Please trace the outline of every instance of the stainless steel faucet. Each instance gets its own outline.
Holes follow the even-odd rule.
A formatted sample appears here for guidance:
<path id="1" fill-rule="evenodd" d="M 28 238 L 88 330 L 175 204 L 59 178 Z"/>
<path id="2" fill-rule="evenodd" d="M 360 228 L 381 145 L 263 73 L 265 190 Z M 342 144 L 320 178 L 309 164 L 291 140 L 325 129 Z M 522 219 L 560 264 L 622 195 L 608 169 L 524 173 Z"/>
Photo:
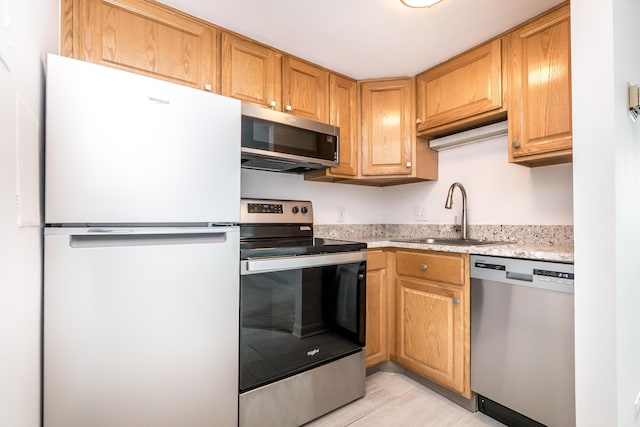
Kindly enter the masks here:
<path id="1" fill-rule="evenodd" d="M 458 187 L 460 189 L 462 197 L 462 218 L 461 223 L 462 235 L 462 239 L 465 240 L 467 239 L 467 205 L 466 192 L 464 186 L 458 182 L 454 182 L 449 188 L 447 197 L 445 203 L 445 209 L 452 209 L 453 199 L 453 192 L 455 187 Z"/>

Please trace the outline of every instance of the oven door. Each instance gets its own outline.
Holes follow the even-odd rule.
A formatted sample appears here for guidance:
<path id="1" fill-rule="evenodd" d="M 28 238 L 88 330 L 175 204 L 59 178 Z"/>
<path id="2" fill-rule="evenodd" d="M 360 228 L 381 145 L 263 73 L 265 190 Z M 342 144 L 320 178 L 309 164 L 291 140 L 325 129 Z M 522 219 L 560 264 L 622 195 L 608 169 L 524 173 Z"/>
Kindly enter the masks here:
<path id="1" fill-rule="evenodd" d="M 241 261 L 240 330 L 240 392 L 244 392 L 315 367 L 361 350 L 365 344 L 366 252 L 357 251 L 330 254 L 252 259 Z"/>

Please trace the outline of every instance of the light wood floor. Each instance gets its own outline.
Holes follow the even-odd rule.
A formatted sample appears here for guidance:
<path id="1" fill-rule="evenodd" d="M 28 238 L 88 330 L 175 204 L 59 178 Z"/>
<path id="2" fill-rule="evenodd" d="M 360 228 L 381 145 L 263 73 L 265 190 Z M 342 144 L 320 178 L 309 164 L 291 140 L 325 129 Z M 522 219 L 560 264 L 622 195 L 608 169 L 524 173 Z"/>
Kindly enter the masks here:
<path id="1" fill-rule="evenodd" d="M 307 427 L 389 427 L 393 426 L 414 427 L 477 427 L 490 426 L 495 427 L 504 425 L 479 412 L 472 413 L 436 393 L 401 374 L 385 372 L 377 372 L 367 377 L 365 397 L 338 409 L 304 426 Z"/>

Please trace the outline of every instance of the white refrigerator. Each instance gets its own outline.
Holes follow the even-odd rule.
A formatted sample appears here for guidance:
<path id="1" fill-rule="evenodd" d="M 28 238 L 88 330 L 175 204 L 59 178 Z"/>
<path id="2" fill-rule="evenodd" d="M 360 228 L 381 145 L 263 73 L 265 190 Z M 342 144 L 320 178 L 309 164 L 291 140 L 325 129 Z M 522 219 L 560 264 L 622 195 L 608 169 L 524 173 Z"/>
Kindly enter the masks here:
<path id="1" fill-rule="evenodd" d="M 239 215 L 240 191 L 240 103 L 236 100 L 111 68 L 52 55 L 47 58 L 45 177 L 43 400 L 44 427 L 237 426 L 238 405 Z"/>

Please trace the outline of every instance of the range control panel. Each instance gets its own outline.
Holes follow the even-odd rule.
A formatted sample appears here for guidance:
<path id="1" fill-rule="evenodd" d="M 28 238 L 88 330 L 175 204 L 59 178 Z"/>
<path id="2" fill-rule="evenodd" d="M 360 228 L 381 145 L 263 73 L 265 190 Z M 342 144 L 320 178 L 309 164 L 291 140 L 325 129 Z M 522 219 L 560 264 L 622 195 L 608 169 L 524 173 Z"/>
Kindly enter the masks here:
<path id="1" fill-rule="evenodd" d="M 247 206 L 248 213 L 262 213 L 283 214 L 283 205 L 280 203 L 249 203 Z"/>
<path id="2" fill-rule="evenodd" d="M 240 224 L 265 224 L 276 223 L 313 224 L 312 202 L 308 201 L 280 200 L 258 199 L 242 199 L 241 203 Z"/>

